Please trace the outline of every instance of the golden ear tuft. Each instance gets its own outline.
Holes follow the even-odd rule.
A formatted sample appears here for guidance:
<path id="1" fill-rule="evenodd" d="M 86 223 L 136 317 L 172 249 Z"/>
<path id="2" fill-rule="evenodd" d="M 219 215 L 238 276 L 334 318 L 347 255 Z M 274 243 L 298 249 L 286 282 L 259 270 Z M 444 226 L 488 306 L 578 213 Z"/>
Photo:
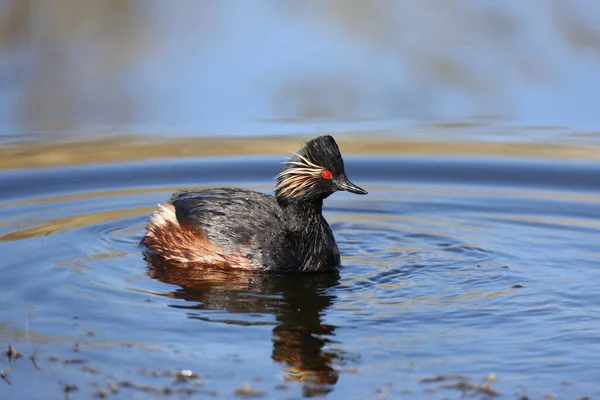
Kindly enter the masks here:
<path id="1" fill-rule="evenodd" d="M 284 170 L 276 176 L 277 184 L 275 188 L 278 196 L 291 197 L 301 192 L 314 186 L 321 177 L 322 172 L 325 168 L 310 160 L 310 156 L 306 157 L 296 153 L 297 160 L 290 160 L 283 163 L 292 166 Z"/>

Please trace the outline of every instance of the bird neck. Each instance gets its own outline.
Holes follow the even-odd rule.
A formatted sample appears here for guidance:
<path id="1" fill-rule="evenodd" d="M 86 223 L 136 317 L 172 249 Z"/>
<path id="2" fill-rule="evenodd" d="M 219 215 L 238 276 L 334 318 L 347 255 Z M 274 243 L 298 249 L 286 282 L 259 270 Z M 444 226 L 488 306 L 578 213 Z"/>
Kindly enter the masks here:
<path id="1" fill-rule="evenodd" d="M 322 213 L 323 199 L 322 199 L 307 201 L 296 201 L 292 200 L 283 202 L 278 202 L 285 216 L 289 229 L 293 231 L 304 231 L 311 230 L 312 227 L 319 226 L 322 224 Z"/>

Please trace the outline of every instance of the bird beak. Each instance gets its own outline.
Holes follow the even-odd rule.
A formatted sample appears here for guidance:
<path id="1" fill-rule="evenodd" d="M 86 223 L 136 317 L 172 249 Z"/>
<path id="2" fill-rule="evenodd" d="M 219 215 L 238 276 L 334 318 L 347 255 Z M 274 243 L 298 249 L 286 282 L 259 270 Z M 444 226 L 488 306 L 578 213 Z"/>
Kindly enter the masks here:
<path id="1" fill-rule="evenodd" d="M 351 182 L 345 177 L 337 184 L 339 190 L 342 190 L 361 195 L 364 195 L 368 193 L 367 191 L 357 186 Z"/>

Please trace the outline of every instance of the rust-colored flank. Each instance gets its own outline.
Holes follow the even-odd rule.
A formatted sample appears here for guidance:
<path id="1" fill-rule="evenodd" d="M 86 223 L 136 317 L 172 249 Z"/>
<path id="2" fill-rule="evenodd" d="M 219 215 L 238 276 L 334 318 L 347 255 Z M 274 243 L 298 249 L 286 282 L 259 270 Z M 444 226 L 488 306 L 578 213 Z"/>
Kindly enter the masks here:
<path id="1" fill-rule="evenodd" d="M 238 269 L 253 269 L 251 261 L 240 254 L 227 254 L 219 247 L 210 242 L 203 231 L 199 228 L 180 224 L 176 217 L 174 205 L 167 203 L 159 206 L 159 210 L 152 215 L 142 244 L 174 262 L 179 263 L 185 263 L 204 264 L 219 268 Z"/>

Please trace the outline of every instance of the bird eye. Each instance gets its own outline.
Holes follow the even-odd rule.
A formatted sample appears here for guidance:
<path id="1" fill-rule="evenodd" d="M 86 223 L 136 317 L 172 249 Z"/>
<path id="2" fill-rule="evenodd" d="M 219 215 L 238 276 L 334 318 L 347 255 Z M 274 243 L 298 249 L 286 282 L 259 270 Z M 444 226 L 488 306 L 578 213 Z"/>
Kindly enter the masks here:
<path id="1" fill-rule="evenodd" d="M 332 177 L 332 173 L 328 170 L 323 170 L 322 173 L 322 177 L 326 179 L 331 179 Z"/>

